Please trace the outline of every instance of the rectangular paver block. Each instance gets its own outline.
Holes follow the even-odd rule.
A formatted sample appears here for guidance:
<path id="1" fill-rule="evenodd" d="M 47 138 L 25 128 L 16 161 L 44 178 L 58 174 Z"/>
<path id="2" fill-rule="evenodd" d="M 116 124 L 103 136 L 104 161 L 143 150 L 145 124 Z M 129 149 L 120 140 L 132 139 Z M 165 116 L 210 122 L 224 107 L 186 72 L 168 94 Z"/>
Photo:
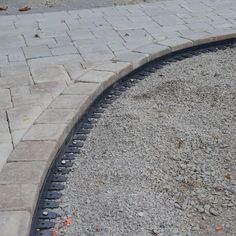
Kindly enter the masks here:
<path id="1" fill-rule="evenodd" d="M 25 236 L 29 234 L 29 230 L 31 222 L 31 215 L 29 212 L 25 211 L 2 211 L 4 212 L 0 212 L 0 222 L 1 236 L 17 236 L 22 235 L 20 236 Z"/>
<path id="2" fill-rule="evenodd" d="M 85 95 L 60 95 L 51 103 L 49 107 L 51 108 L 62 109 L 72 109 L 81 110 L 81 111 L 91 103 L 91 100 L 89 96 Z"/>
<path id="3" fill-rule="evenodd" d="M 187 39 L 182 38 L 178 37 L 174 37 L 176 38 L 172 38 L 164 40 L 160 42 L 159 43 L 159 44 L 170 47 L 172 50 L 173 51 L 182 50 L 180 49 L 187 48 L 193 46 L 193 42 Z"/>
<path id="4" fill-rule="evenodd" d="M 171 52 L 171 51 L 170 47 L 159 45 L 154 43 L 150 43 L 150 44 L 145 45 L 138 48 L 133 51 L 144 53 L 147 54 L 149 54 L 150 58 L 150 60 L 153 60 L 167 54 Z"/>
<path id="5" fill-rule="evenodd" d="M 26 58 L 29 59 L 44 57 L 52 56 L 51 55 L 51 53 L 48 47 L 47 46 L 43 46 L 39 45 L 41 46 L 37 46 L 23 47 L 23 50 Z"/>
<path id="6" fill-rule="evenodd" d="M 133 65 L 133 69 L 135 69 L 146 63 L 150 60 L 150 58 L 148 54 L 133 52 L 129 52 L 127 53 L 121 54 L 114 58 L 113 57 L 113 61 L 119 61 L 128 62 L 132 64 Z"/>
<path id="7" fill-rule="evenodd" d="M 0 143 L 0 151 L 1 149 L 0 154 L 0 173 L 2 169 L 6 162 L 8 157 L 12 151 L 13 149 L 13 147 L 12 142 L 7 142 L 9 143 Z"/>
<path id="8" fill-rule="evenodd" d="M 74 119 L 76 119 L 77 110 L 75 109 L 57 109 L 49 108 L 45 110 L 35 122 L 37 124 L 69 124 L 72 122 L 73 124 Z"/>
<path id="9" fill-rule="evenodd" d="M 104 71 L 98 71 L 92 70 L 88 72 L 80 77 L 79 77 L 75 80 L 78 81 L 90 83 L 100 83 L 102 84 L 104 88 L 106 88 L 112 84 L 112 83 L 116 81 L 117 77 L 116 73 Z"/>
<path id="10" fill-rule="evenodd" d="M 104 71 L 108 71 L 116 73 L 119 77 L 120 78 L 126 75 L 131 72 L 133 68 L 131 63 L 127 62 L 112 61 L 108 61 L 103 64 L 95 68 L 95 70 Z"/>
<path id="11" fill-rule="evenodd" d="M 39 64 L 37 65 L 31 66 L 31 70 L 33 78 L 33 79 L 35 82 L 36 83 L 48 82 L 53 81 L 67 81 L 69 82 L 71 80 L 69 76 L 62 65 L 43 65 Z"/>
<path id="12" fill-rule="evenodd" d="M 1 191 L 0 198 L 0 212 L 9 210 L 13 211 L 22 210 L 26 210 L 33 213 L 37 200 L 40 187 L 38 184 L 7 184 L 1 185 L 0 183 L 0 193 Z M 1 218 L 0 221 L 1 223 Z"/>
<path id="13" fill-rule="evenodd" d="M 64 124 L 35 124 L 31 126 L 31 127 L 24 136 L 23 139 L 23 141 L 54 141 L 58 143 L 58 145 L 61 145 L 68 133 L 68 126 Z"/>
<path id="14" fill-rule="evenodd" d="M 103 90 L 103 87 L 101 83 L 90 83 L 82 82 L 78 82 L 74 84 L 73 84 L 69 87 L 64 90 L 63 93 L 63 94 L 72 95 L 86 95 L 91 97 L 93 102 L 99 95 L 100 95 Z"/>
<path id="15" fill-rule="evenodd" d="M 6 163 L 2 169 L 0 173 L 0 185 L 3 184 L 37 184 L 42 183 L 46 173 L 47 173 L 47 169 L 49 166 L 47 162 L 43 161 L 31 161 L 29 162 L 14 162 Z"/>
<path id="16" fill-rule="evenodd" d="M 48 161 L 50 164 L 51 162 L 58 150 L 58 146 L 56 142 L 50 141 L 25 141 L 23 142 L 18 143 L 14 150 L 11 154 L 8 159 L 8 162 L 31 161 Z"/>

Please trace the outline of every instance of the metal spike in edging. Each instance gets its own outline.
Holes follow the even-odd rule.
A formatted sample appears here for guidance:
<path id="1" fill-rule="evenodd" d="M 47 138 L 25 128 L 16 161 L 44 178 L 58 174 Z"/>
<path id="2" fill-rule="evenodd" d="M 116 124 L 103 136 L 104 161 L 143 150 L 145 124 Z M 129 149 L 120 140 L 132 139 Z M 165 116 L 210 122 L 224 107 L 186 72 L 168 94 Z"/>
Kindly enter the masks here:
<path id="1" fill-rule="evenodd" d="M 68 179 L 67 178 L 66 176 L 58 175 L 53 175 L 53 176 L 51 180 L 53 182 L 64 182 Z"/>
<path id="2" fill-rule="evenodd" d="M 56 183 L 52 183 L 52 185 L 51 183 L 47 189 L 49 191 L 60 191 L 64 189 L 64 185 Z"/>
<path id="3" fill-rule="evenodd" d="M 65 175 L 69 174 L 70 170 L 69 168 L 64 168 L 66 167 L 60 168 L 62 167 L 56 167 L 52 173 L 55 174 L 60 173 L 58 174 Z"/>
<path id="4" fill-rule="evenodd" d="M 59 206 L 59 202 L 53 201 L 45 200 L 42 205 L 41 208 L 42 209 L 48 209 L 46 208 L 51 209 L 58 208 Z"/>
<path id="5" fill-rule="evenodd" d="M 52 231 L 50 230 L 43 230 L 36 232 L 35 236 L 52 236 Z"/>
<path id="6" fill-rule="evenodd" d="M 75 156 L 74 153 L 65 153 L 64 155 L 63 153 L 62 159 L 61 157 L 60 161 L 65 160 L 71 160 L 71 161 L 75 160 Z"/>
<path id="7" fill-rule="evenodd" d="M 233 40 L 225 41 L 221 44 L 213 43 L 206 46 L 199 46 L 173 53 L 166 57 L 160 58 L 144 67 L 143 71 L 138 70 L 127 76 L 119 81 L 101 95 L 90 108 L 82 120 L 78 121 L 73 130 L 61 150 L 56 157 L 53 165 L 49 171 L 47 179 L 46 179 L 39 198 L 37 208 L 33 220 L 30 236 L 51 236 L 52 234 L 51 228 L 54 226 L 54 220 L 59 216 L 52 210 L 59 207 L 59 202 L 55 201 L 61 197 L 61 192 L 64 188 L 63 184 L 66 180 L 66 176 L 71 170 L 73 162 L 80 152 L 80 149 L 83 145 L 88 135 L 104 111 L 126 90 L 145 78 L 151 73 L 155 72 L 171 62 L 184 59 L 190 57 L 199 55 L 205 52 L 216 52 L 219 50 L 224 50 L 227 48 L 231 48 L 236 47 L 236 39 Z"/>
<path id="8" fill-rule="evenodd" d="M 40 211 L 38 216 L 40 220 L 41 219 L 46 219 L 50 220 L 55 219 L 58 217 L 58 214 L 54 212 L 45 210 L 41 210 L 43 211 Z"/>
<path id="9" fill-rule="evenodd" d="M 61 198 L 62 195 L 63 194 L 56 191 L 50 191 L 46 194 L 45 199 L 50 200 L 56 200 Z"/>
<path id="10" fill-rule="evenodd" d="M 94 125 L 93 127 L 93 124 L 89 123 L 84 123 L 86 124 L 83 124 L 82 128 L 87 129 L 93 129 Z M 102 113 L 106 110 L 103 109 L 100 109 L 99 112 Z"/>
<path id="11" fill-rule="evenodd" d="M 39 220 L 36 226 L 36 228 L 40 230 L 49 229 L 53 228 L 55 224 L 54 222 L 43 220 Z"/>
<path id="12" fill-rule="evenodd" d="M 82 134 L 74 134 L 73 139 L 84 141 L 86 140 L 87 136 Z"/>

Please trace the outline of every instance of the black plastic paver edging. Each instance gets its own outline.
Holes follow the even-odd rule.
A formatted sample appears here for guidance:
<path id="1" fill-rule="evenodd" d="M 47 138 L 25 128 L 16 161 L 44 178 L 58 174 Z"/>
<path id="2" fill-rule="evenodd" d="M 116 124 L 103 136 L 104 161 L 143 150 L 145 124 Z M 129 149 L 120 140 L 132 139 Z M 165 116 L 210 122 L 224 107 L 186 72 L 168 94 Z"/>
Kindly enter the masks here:
<path id="1" fill-rule="evenodd" d="M 137 69 L 118 81 L 103 92 L 88 109 L 82 118 L 77 121 L 64 143 L 55 157 L 49 169 L 40 192 L 35 212 L 32 221 L 30 236 L 52 236 L 52 230 L 55 224 L 55 219 L 59 216 L 52 210 L 59 207 L 59 203 L 57 200 L 63 195 L 59 192 L 64 189 L 64 184 L 66 180 L 66 176 L 70 171 L 74 160 L 79 157 L 80 150 L 86 140 L 86 135 L 90 133 L 98 119 L 102 116 L 102 114 L 121 94 L 134 85 L 140 80 L 142 80 L 152 73 L 154 73 L 159 69 L 168 64 L 204 53 L 213 52 L 220 50 L 224 50 L 228 48 L 236 47 L 236 38 L 206 44 L 185 49 L 168 54 L 146 64 Z"/>

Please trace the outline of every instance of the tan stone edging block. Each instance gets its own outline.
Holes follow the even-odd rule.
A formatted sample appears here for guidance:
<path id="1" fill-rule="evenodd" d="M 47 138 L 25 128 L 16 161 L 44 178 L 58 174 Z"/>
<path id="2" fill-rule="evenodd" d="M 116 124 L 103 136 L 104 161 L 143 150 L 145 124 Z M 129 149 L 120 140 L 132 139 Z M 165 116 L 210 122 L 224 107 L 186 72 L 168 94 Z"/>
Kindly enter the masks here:
<path id="1" fill-rule="evenodd" d="M 5 193 L 0 195 L 0 214 L 6 213 L 14 223 L 17 218 L 20 229 L 22 230 L 21 235 L 28 235 L 32 216 L 34 212 L 37 201 L 38 195 L 49 167 L 60 146 L 64 141 L 75 123 L 84 113 L 98 96 L 108 87 L 124 76 L 141 66 L 152 60 L 156 59 L 171 52 L 197 45 L 228 39 L 236 37 L 236 30 L 225 32 L 221 36 L 221 31 L 219 30 L 208 35 L 203 34 L 198 37 L 193 35 L 185 38 L 175 38 L 159 42 L 151 43 L 138 48 L 129 53 L 122 54 L 84 74 L 75 80 L 74 84 L 64 90 L 49 106 L 33 124 L 12 153 L 0 174 L 0 192 Z M 28 216 L 24 219 L 18 216 L 22 214 Z M 26 223 L 22 227 L 22 219 Z M 13 233 L 11 236 L 20 235 Z"/>

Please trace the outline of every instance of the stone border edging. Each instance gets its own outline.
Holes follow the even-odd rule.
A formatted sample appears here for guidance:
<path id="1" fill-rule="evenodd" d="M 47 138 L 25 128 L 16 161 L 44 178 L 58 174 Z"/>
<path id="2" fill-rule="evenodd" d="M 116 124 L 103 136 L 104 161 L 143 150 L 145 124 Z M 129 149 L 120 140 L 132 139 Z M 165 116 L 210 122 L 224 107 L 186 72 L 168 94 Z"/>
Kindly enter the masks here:
<path id="1" fill-rule="evenodd" d="M 194 34 L 181 38 L 171 38 L 160 43 L 151 43 L 138 48 L 128 53 L 123 54 L 92 69 L 76 79 L 74 84 L 64 90 L 48 107 L 33 124 L 18 144 L 15 149 L 9 157 L 0 174 L 0 220 L 1 236 L 17 236 L 19 235 L 24 236 L 29 235 L 32 217 L 35 209 L 40 191 L 49 168 L 53 160 L 67 136 L 77 120 L 81 117 L 101 93 L 114 83 L 126 75 L 145 64 L 153 60 L 177 51 L 183 49 L 224 40 L 236 38 L 236 30 L 230 29 L 228 30 L 217 30 L 211 34 Z"/>

